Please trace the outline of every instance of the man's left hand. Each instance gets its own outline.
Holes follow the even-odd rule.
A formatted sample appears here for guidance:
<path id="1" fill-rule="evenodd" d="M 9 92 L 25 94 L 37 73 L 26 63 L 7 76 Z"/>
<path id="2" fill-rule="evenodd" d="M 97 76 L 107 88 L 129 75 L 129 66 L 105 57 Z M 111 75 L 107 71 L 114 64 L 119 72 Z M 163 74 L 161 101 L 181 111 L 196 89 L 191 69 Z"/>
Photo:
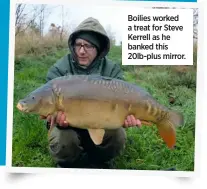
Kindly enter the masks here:
<path id="1" fill-rule="evenodd" d="M 126 119 L 125 118 L 124 126 L 122 126 L 126 128 L 136 126 L 141 127 L 141 122 L 138 118 L 137 120 L 133 115 L 128 115 Z"/>

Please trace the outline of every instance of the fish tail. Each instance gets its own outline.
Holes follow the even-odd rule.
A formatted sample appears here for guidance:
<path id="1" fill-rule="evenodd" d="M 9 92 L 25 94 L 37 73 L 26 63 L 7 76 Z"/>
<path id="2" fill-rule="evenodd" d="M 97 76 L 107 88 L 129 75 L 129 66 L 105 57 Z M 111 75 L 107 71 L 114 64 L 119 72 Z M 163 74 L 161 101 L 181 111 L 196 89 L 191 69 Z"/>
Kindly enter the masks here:
<path id="1" fill-rule="evenodd" d="M 158 131 L 160 135 L 168 147 L 169 148 L 173 149 L 176 143 L 176 128 L 179 126 L 183 125 L 184 121 L 182 114 L 172 111 L 170 111 L 167 117 L 159 122 L 157 125 Z"/>

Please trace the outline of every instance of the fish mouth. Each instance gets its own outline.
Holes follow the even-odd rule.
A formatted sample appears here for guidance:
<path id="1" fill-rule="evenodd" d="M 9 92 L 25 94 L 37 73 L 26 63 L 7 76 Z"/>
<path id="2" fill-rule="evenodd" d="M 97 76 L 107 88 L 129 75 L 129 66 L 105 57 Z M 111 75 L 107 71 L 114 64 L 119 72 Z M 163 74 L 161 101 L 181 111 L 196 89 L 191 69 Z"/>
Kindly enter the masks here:
<path id="1" fill-rule="evenodd" d="M 24 103 L 18 102 L 17 106 L 16 106 L 18 110 L 22 111 L 23 112 L 28 112 L 28 109 Z"/>

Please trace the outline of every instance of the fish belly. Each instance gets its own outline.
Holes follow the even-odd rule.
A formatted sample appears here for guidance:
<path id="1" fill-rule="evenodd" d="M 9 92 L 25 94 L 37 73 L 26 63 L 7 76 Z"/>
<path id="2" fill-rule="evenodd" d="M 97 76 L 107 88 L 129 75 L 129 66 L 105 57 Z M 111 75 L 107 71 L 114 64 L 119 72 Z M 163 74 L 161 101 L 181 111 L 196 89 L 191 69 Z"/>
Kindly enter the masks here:
<path id="1" fill-rule="evenodd" d="M 123 126 L 125 118 L 129 113 L 129 106 L 125 105 L 124 103 L 118 102 L 101 101 L 95 100 L 90 100 L 78 99 L 76 100 L 72 99 L 74 100 L 69 100 L 70 102 L 65 103 L 64 110 L 66 117 L 67 121 L 69 122 L 71 126 L 86 129 L 90 128 L 93 129 L 115 129 Z"/>

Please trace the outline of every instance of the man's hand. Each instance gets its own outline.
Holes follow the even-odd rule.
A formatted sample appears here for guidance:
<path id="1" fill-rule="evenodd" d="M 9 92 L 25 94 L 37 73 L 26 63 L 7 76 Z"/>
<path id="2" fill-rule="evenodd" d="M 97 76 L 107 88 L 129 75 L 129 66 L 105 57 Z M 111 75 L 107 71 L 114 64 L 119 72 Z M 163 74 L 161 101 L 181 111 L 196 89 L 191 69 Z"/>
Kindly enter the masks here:
<path id="1" fill-rule="evenodd" d="M 59 111 L 57 114 L 56 118 L 54 120 L 53 124 L 57 124 L 62 127 L 68 127 L 69 125 L 68 121 L 67 123 L 66 121 L 66 117 L 64 113 L 64 112 Z M 46 119 L 48 123 L 49 121 L 50 125 L 52 121 L 52 116 L 50 115 L 46 117 L 42 116 L 40 116 L 40 119 Z"/>
<path id="2" fill-rule="evenodd" d="M 137 120 L 133 115 L 128 115 L 124 123 L 124 127 L 126 128 L 136 126 L 141 127 L 141 122 L 138 118 Z"/>

